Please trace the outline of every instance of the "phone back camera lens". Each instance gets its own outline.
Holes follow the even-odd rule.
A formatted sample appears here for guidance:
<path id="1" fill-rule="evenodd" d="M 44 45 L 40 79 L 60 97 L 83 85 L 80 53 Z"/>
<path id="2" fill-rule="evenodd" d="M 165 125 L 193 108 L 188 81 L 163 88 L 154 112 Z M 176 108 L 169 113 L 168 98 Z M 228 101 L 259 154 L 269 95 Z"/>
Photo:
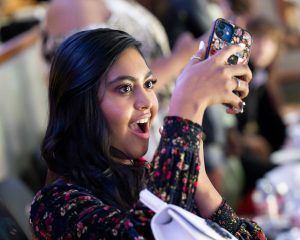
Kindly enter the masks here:
<path id="1" fill-rule="evenodd" d="M 222 30 L 218 29 L 216 30 L 216 34 L 220 39 L 224 39 L 222 38 L 224 33 L 223 32 Z"/>
<path id="2" fill-rule="evenodd" d="M 218 26 L 220 29 L 224 29 L 225 28 L 225 24 L 222 22 L 220 22 Z"/>
<path id="3" fill-rule="evenodd" d="M 217 36 L 219 37 L 224 41 L 228 43 L 230 43 L 233 35 L 234 30 L 232 25 L 231 25 L 227 23 L 222 23 L 223 26 L 224 24 L 224 28 L 222 32 L 222 36 Z"/>

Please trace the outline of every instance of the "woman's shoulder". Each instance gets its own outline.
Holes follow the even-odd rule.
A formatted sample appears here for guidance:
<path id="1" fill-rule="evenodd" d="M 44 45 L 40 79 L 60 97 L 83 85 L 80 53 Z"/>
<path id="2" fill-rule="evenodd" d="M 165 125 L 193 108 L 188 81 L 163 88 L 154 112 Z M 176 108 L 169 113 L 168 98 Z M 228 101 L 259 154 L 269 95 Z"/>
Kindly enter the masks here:
<path id="1" fill-rule="evenodd" d="M 96 202 L 102 203 L 101 200 L 94 195 L 89 190 L 78 185 L 61 179 L 60 179 L 48 185 L 47 185 L 37 192 L 33 200 L 32 205 L 36 203 L 53 203 L 59 201 L 63 202 L 67 202 L 71 201 L 75 199 L 78 201 L 85 200 L 92 200 Z"/>
<path id="2" fill-rule="evenodd" d="M 81 223 L 81 219 L 89 218 L 92 222 L 93 217 L 96 213 L 98 219 L 110 212 L 118 212 L 119 210 L 107 205 L 100 199 L 94 195 L 89 190 L 77 185 L 73 183 L 69 183 L 63 180 L 59 180 L 46 186 L 37 192 L 32 202 L 30 213 L 30 222 L 35 236 L 46 237 L 42 234 L 51 234 L 49 237 L 63 236 L 76 226 Z M 48 231 L 50 227 L 52 231 Z"/>
<path id="3" fill-rule="evenodd" d="M 33 199 L 31 206 L 30 215 L 31 219 L 38 214 L 40 215 L 51 210 L 55 211 L 57 207 L 63 211 L 62 207 L 72 204 L 80 205 L 83 201 L 93 201 L 101 204 L 101 201 L 91 194 L 88 190 L 81 187 L 75 184 L 65 182 L 65 181 L 60 179 L 48 185 L 47 185 L 37 192 Z"/>
<path id="4" fill-rule="evenodd" d="M 89 190 L 76 184 L 60 179 L 46 186 L 37 192 L 32 202 L 31 207 L 31 215 L 36 211 L 41 213 L 41 209 L 47 209 L 48 207 L 52 209 L 59 208 L 63 211 L 63 207 L 70 208 L 70 204 L 74 209 L 75 205 L 77 208 L 81 205 L 91 204 L 95 206 L 100 207 L 105 205 L 101 200 L 101 199 L 96 196 Z"/>

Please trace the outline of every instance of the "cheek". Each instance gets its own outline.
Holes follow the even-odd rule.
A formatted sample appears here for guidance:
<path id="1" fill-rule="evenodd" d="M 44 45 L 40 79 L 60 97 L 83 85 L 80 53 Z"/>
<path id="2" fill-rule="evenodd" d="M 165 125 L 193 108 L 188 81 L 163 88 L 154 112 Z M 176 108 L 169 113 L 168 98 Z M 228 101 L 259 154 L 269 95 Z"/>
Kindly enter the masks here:
<path id="1" fill-rule="evenodd" d="M 100 106 L 100 108 L 104 115 L 112 132 L 113 133 L 117 132 L 119 134 L 121 133 L 123 128 L 128 125 L 128 124 L 130 117 L 130 109 L 128 105 L 121 104 L 123 103 L 121 102 L 117 103 L 113 101 L 103 101 Z"/>
<path id="2" fill-rule="evenodd" d="M 156 116 L 158 111 L 159 105 L 158 100 L 155 93 L 153 94 L 152 103 L 152 110 L 151 108 L 152 119 Z"/>

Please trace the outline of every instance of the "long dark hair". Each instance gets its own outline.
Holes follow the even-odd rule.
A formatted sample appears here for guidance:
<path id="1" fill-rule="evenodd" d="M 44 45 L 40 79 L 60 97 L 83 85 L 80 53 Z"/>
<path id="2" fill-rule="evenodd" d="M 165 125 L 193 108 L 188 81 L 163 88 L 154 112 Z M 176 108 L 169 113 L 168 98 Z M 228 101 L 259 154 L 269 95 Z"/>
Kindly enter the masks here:
<path id="1" fill-rule="evenodd" d="M 107 74 L 112 65 L 123 51 L 128 48 L 135 48 L 140 52 L 140 43 L 125 32 L 109 29 L 97 29 L 79 32 L 71 36 L 62 43 L 55 54 L 51 66 L 49 88 L 49 100 L 50 110 L 48 126 L 42 146 L 42 155 L 51 171 L 60 176 L 71 180 L 80 185 L 89 189 L 101 198 L 104 202 L 128 210 L 137 199 L 138 193 L 143 186 L 146 169 L 142 166 L 133 166 L 123 165 L 114 161 L 111 152 L 110 130 L 104 116 L 99 107 L 98 90 L 100 85 L 105 85 Z"/>

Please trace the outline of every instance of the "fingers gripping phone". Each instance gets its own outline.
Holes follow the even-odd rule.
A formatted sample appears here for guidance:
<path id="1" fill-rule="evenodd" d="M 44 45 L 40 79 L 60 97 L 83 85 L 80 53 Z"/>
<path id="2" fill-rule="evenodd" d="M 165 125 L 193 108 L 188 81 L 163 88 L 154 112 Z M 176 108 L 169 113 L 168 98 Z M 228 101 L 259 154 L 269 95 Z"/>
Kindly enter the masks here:
<path id="1" fill-rule="evenodd" d="M 209 39 L 208 47 L 206 53 L 206 59 L 213 55 L 219 50 L 227 46 L 237 44 L 242 44 L 246 47 L 241 51 L 236 53 L 230 56 L 227 61 L 227 64 L 247 64 L 249 60 L 250 54 L 250 50 L 252 42 L 252 38 L 249 32 L 224 19 L 220 18 L 215 21 L 212 32 Z M 240 112 L 244 112 L 242 108 Z M 239 92 L 234 92 L 237 94 Z"/>

